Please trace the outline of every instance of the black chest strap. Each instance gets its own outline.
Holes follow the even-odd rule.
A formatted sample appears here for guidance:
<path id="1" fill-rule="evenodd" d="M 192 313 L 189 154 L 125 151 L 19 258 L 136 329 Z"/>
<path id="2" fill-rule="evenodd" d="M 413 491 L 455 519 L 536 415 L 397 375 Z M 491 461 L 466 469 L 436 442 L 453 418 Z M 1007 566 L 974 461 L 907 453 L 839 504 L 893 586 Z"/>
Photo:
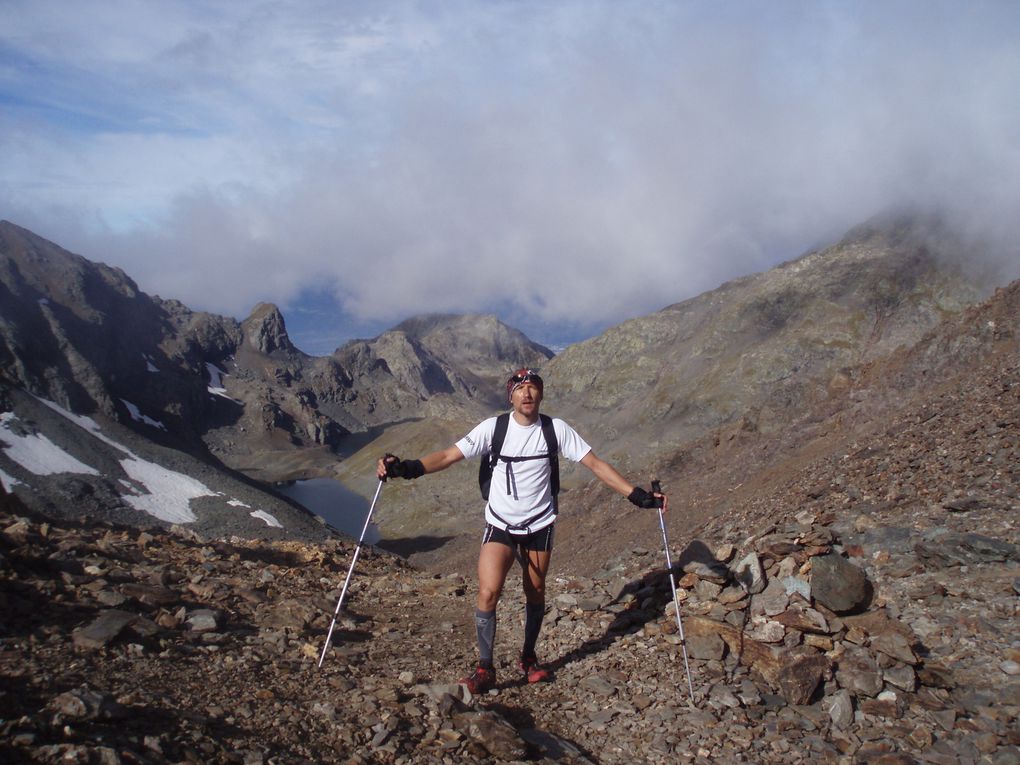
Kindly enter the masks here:
<path id="1" fill-rule="evenodd" d="M 497 416 L 490 447 L 488 454 L 483 454 L 479 474 L 479 482 L 482 489 L 483 497 L 487 499 L 492 473 L 497 463 L 501 460 L 508 464 L 506 493 L 511 495 L 512 463 L 538 459 L 548 459 L 550 463 L 550 486 L 555 508 L 560 486 L 558 451 L 558 443 L 552 419 L 549 415 L 539 414 L 540 422 L 548 453 L 541 455 L 508 457 L 500 454 L 508 430 L 511 413 L 507 412 Z"/>

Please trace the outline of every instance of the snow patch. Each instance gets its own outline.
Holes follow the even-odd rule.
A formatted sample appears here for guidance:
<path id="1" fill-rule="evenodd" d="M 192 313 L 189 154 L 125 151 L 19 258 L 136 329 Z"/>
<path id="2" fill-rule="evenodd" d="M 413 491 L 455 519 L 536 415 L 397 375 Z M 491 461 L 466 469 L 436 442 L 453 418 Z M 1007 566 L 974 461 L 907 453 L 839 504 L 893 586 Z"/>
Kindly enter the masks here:
<path id="1" fill-rule="evenodd" d="M 205 366 L 209 374 L 210 380 L 208 387 L 209 392 L 235 402 L 237 401 L 229 395 L 223 385 L 222 379 L 228 374 L 220 369 L 214 364 L 206 362 Z"/>
<path id="2" fill-rule="evenodd" d="M 0 484 L 8 494 L 12 493 L 13 487 L 22 483 L 2 470 L 0 468 Z"/>
<path id="3" fill-rule="evenodd" d="M 127 408 L 131 417 L 134 421 L 143 423 L 159 429 L 166 430 L 165 426 L 160 422 L 149 417 L 141 413 L 140 409 L 134 404 L 124 399 L 120 399 Z"/>
<path id="4" fill-rule="evenodd" d="M 136 458 L 121 460 L 121 465 L 131 478 L 142 484 L 150 493 L 124 497 L 127 503 L 164 521 L 172 523 L 188 523 L 196 521 L 197 517 L 190 508 L 190 500 L 205 496 L 217 496 L 217 492 L 211 490 L 199 481 L 184 474 L 169 470 L 159 465 Z"/>
<path id="5" fill-rule="evenodd" d="M 71 473 L 99 475 L 99 471 L 80 461 L 49 440 L 45 435 L 37 433 L 19 434 L 11 431 L 11 424 L 19 419 L 11 412 L 0 413 L 0 440 L 5 446 L 5 454 L 24 468 L 37 475 L 49 475 L 61 473 Z"/>
<path id="6" fill-rule="evenodd" d="M 224 495 L 211 489 L 196 479 L 140 458 L 129 449 L 105 435 L 97 423 L 89 417 L 75 414 L 45 399 L 36 399 L 51 409 L 125 455 L 119 462 L 131 481 L 119 480 L 129 491 L 124 500 L 133 507 L 169 523 L 188 523 L 196 521 L 197 517 L 190 507 L 190 500 L 206 496 L 216 497 Z M 282 527 L 278 520 L 264 511 L 256 511 L 261 515 L 251 514 L 271 526 Z M 48 472 L 78 472 L 98 475 L 98 471 L 80 463 L 76 463 L 83 469 L 73 470 L 52 470 Z M 0 429 L 0 441 L 9 419 L 15 419 L 14 413 L 3 413 L 0 417 L 4 427 Z M 250 509 L 249 505 L 235 499 L 230 499 L 227 504 Z M 38 436 L 70 460 L 75 459 L 62 452 L 43 436 Z M 122 399 L 129 410 L 132 405 Z M 41 464 L 46 465 L 46 458 L 42 458 Z"/>
<path id="7" fill-rule="evenodd" d="M 257 519 L 262 520 L 270 527 L 283 528 L 282 524 L 272 515 L 262 510 L 257 510 L 250 513 L 251 516 Z"/>
<path id="8" fill-rule="evenodd" d="M 282 524 L 271 514 L 265 511 L 260 510 L 256 510 L 250 513 L 250 516 L 263 521 L 268 525 L 277 528 L 283 528 Z M 228 505 L 246 508 L 250 509 L 251 506 L 237 499 L 231 499 L 228 503 Z"/>

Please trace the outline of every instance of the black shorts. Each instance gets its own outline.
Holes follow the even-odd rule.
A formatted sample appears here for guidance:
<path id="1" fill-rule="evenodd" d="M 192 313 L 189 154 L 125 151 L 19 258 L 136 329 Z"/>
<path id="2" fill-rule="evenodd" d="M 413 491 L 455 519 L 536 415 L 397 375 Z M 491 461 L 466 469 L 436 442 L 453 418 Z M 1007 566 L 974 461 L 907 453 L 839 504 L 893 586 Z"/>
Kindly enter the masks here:
<path id="1" fill-rule="evenodd" d="M 553 547 L 555 523 L 553 523 L 535 532 L 526 534 L 512 534 L 491 524 L 486 525 L 483 535 L 482 544 L 493 542 L 505 545 L 516 551 L 523 550 L 545 552 L 551 552 Z"/>

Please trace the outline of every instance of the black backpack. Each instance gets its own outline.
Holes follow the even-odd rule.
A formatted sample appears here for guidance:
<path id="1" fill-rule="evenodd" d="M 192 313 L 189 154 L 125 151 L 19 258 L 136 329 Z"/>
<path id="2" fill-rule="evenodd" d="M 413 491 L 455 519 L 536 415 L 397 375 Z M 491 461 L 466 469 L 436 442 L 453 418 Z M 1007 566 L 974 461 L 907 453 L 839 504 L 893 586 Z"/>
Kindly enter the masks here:
<path id="1" fill-rule="evenodd" d="M 479 470 L 478 482 L 483 498 L 488 500 L 493 469 L 499 460 L 510 463 L 538 459 L 549 459 L 551 466 L 550 484 L 555 508 L 557 495 L 560 489 L 558 451 L 558 442 L 553 425 L 552 418 L 544 414 L 539 415 L 543 434 L 547 445 L 547 454 L 528 457 L 505 457 L 500 452 L 508 429 L 510 413 L 506 412 L 497 417 L 495 427 L 489 452 L 482 455 Z"/>

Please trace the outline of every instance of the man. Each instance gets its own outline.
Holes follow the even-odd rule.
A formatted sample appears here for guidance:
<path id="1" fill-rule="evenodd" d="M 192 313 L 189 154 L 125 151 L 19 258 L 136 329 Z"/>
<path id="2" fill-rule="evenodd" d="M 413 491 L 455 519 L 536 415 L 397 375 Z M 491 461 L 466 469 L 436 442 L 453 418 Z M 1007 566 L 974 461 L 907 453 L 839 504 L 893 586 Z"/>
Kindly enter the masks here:
<path id="1" fill-rule="evenodd" d="M 518 665 L 527 683 L 552 679 L 550 673 L 538 663 L 535 647 L 545 613 L 545 584 L 550 563 L 557 506 L 558 470 L 557 453 L 590 469 L 596 477 L 640 507 L 666 507 L 667 496 L 631 485 L 613 466 L 598 458 L 574 429 L 561 420 L 539 414 L 544 390 L 543 380 L 534 370 L 523 368 L 514 373 L 505 385 L 512 412 L 504 417 L 505 434 L 492 473 L 485 514 L 486 523 L 478 563 L 478 590 L 475 615 L 479 660 L 473 675 L 458 681 L 476 695 L 495 687 L 496 678 L 493 656 L 496 627 L 496 607 L 515 556 L 520 560 L 526 604 L 524 641 Z M 489 455 L 499 418 L 486 419 L 451 447 L 428 454 L 419 460 L 403 460 L 388 454 L 378 461 L 377 474 L 381 481 L 391 476 L 412 479 L 445 469 L 466 458 Z"/>

